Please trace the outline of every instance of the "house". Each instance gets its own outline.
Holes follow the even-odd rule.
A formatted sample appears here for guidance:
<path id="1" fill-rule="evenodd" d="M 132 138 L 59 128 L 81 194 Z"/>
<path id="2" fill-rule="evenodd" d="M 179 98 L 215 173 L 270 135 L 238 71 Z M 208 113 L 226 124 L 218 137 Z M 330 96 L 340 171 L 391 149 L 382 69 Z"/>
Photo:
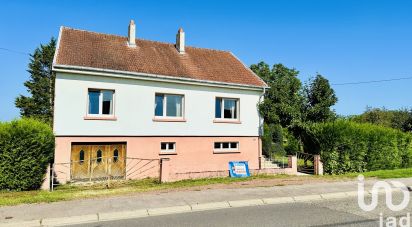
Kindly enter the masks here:
<path id="1" fill-rule="evenodd" d="M 99 33 L 69 28 L 61 27 L 56 51 L 53 63 L 53 69 L 56 74 L 55 88 L 54 131 L 56 138 L 55 161 L 58 175 L 64 174 L 67 180 L 84 180 L 103 177 L 108 173 L 114 177 L 131 179 L 157 175 L 158 167 L 146 168 L 161 159 L 168 160 L 170 180 L 201 177 L 228 175 L 228 161 L 247 161 L 250 169 L 258 169 L 261 154 L 260 131 L 262 120 L 259 115 L 257 105 L 262 100 L 266 84 L 236 57 L 231 52 L 186 46 L 185 35 L 183 29 L 178 30 L 175 44 L 152 41 L 137 38 L 135 25 L 132 20 L 129 25 L 127 37 Z"/>

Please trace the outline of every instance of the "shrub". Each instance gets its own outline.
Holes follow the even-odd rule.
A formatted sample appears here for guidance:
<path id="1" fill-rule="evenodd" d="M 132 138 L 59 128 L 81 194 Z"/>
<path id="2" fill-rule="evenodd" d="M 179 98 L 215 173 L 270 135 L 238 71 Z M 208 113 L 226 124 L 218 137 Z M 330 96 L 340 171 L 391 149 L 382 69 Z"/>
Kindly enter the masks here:
<path id="1" fill-rule="evenodd" d="M 48 163 L 52 161 L 54 148 L 54 136 L 52 130 L 47 124 L 31 119 L 23 119 L 19 120 L 14 120 L 10 122 L 0 122 L 0 190 L 31 190 L 40 188 L 45 175 Z"/>
<path id="2" fill-rule="evenodd" d="M 381 126 L 364 123 L 357 123 L 343 120 L 339 120 L 334 122 L 314 124 L 308 134 L 317 146 L 317 152 L 321 154 L 325 172 L 331 174 L 340 174 L 348 172 L 358 172 L 371 171 L 385 169 L 390 169 L 412 167 L 412 135 L 409 133 L 404 133 L 398 130 Z"/>

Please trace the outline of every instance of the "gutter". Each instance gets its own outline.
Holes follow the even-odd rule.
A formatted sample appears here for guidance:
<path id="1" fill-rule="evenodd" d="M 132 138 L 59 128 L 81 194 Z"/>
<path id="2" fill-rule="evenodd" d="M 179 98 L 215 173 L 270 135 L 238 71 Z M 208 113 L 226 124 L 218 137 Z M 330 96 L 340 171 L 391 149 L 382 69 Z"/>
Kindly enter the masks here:
<path id="1" fill-rule="evenodd" d="M 262 148 L 262 138 L 264 134 L 264 120 L 259 112 L 259 133 L 258 150 L 258 163 L 259 169 L 262 169 L 261 163 L 263 155 Z M 268 87 L 263 87 L 263 93 L 260 95 L 259 100 L 259 104 L 262 103 L 265 93 L 266 93 L 266 88 Z"/>
<path id="2" fill-rule="evenodd" d="M 110 77 L 121 78 L 136 79 L 143 80 L 156 81 L 176 83 L 198 85 L 204 86 L 219 87 L 248 90 L 260 91 L 265 89 L 265 86 L 260 86 L 248 85 L 233 83 L 219 82 L 206 80 L 202 80 L 187 78 L 180 78 L 173 76 L 160 75 L 156 74 L 142 73 L 133 72 L 116 70 L 97 68 L 90 67 L 76 66 L 67 65 L 53 64 L 53 71 L 58 72 L 71 73 Z"/>

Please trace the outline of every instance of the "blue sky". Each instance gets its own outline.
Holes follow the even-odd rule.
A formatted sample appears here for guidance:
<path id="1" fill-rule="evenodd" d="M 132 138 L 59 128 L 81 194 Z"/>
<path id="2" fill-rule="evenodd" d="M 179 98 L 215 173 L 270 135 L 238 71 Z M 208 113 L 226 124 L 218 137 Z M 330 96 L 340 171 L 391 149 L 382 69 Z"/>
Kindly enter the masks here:
<path id="1" fill-rule="evenodd" d="M 5 1 L 0 4 L 0 47 L 30 53 L 41 43 L 47 43 L 52 36 L 57 37 L 60 25 L 106 33 L 126 36 L 129 19 L 135 19 L 137 28 L 137 37 L 168 42 L 174 42 L 176 30 L 180 27 L 184 27 L 187 45 L 210 48 L 230 50 L 248 65 L 262 61 L 272 64 L 279 63 L 295 68 L 300 71 L 300 78 L 304 81 L 318 72 L 328 78 L 332 84 L 350 82 L 386 79 L 412 76 L 412 1 L 366 1 L 358 0 L 332 1 L 308 0 L 302 1 L 171 1 L 52 1 Z M 375 107 L 384 106 L 391 109 L 406 107 L 412 107 L 410 91 L 412 80 L 393 81 L 393 82 L 338 86 L 333 86 L 339 99 L 338 104 L 334 107 L 339 114 L 345 115 L 362 113 L 367 105 Z M 27 71 L 28 55 L 0 50 L 0 121 L 10 120 L 19 116 L 19 111 L 14 106 L 14 99 L 20 94 L 28 94 L 23 84 L 29 77 Z"/>

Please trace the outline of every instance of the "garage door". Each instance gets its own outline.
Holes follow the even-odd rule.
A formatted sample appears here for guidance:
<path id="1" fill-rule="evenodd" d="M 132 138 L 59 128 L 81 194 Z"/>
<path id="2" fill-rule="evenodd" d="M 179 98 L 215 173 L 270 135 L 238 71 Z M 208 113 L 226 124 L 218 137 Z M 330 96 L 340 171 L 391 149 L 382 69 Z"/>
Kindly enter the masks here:
<path id="1" fill-rule="evenodd" d="M 71 153 L 71 180 L 101 180 L 110 177 L 114 179 L 121 179 L 125 177 L 126 145 L 125 143 L 111 143 L 99 144 L 72 144 Z"/>

